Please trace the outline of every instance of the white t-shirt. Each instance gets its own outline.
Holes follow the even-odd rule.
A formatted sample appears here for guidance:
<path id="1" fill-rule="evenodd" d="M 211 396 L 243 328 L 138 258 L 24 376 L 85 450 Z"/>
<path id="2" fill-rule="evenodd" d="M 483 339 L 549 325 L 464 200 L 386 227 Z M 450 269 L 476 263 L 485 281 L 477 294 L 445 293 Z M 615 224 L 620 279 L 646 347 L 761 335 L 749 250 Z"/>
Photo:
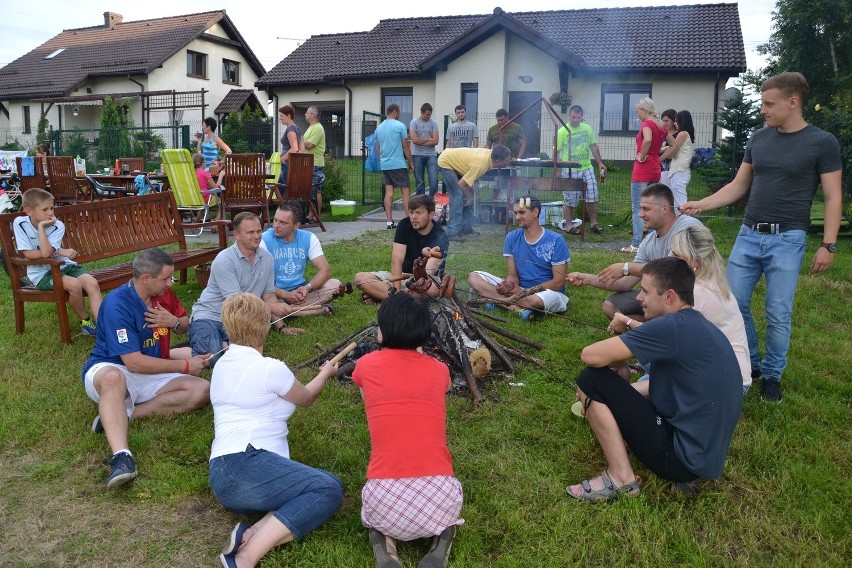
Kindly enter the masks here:
<path id="1" fill-rule="evenodd" d="M 718 289 L 709 287 L 702 283 L 696 282 L 694 288 L 694 309 L 700 312 L 709 321 L 719 328 L 727 338 L 732 346 L 741 370 L 744 386 L 750 386 L 752 382 L 750 356 L 744 322 L 736 300 L 731 294 L 726 301 Z"/>
<path id="2" fill-rule="evenodd" d="M 212 445 L 210 459 L 221 456 L 245 451 L 248 444 L 289 458 L 287 419 L 294 413 L 296 406 L 282 398 L 292 387 L 296 378 L 283 362 L 273 358 L 265 357 L 255 349 L 232 343 L 214 367 L 210 389 L 210 398 L 214 413 L 215 438 Z"/>

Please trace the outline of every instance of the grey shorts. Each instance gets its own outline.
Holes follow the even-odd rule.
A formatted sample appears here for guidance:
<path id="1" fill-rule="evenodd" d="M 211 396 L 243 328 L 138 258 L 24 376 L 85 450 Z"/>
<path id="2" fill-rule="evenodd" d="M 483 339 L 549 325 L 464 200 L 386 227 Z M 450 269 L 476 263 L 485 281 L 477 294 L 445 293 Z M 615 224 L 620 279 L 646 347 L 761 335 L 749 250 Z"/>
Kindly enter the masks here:
<path id="1" fill-rule="evenodd" d="M 630 291 L 614 293 L 607 297 L 607 301 L 608 301 L 615 306 L 616 310 L 626 315 L 643 315 L 643 311 L 641 303 L 636 300 L 640 289 L 630 290 Z"/>
<path id="2" fill-rule="evenodd" d="M 408 168 L 399 168 L 401 169 L 386 170 L 382 170 L 382 183 L 386 186 L 390 185 L 396 188 L 410 188 L 410 180 Z"/>

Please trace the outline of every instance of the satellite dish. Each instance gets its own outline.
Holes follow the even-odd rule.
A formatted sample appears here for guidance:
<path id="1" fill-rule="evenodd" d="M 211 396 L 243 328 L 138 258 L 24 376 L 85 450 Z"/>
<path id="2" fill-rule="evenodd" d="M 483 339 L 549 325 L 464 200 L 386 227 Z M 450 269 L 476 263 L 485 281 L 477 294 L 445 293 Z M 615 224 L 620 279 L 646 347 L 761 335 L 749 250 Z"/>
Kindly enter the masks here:
<path id="1" fill-rule="evenodd" d="M 735 87 L 730 87 L 724 90 L 724 102 L 728 102 L 741 95 L 742 95 L 741 91 Z"/>

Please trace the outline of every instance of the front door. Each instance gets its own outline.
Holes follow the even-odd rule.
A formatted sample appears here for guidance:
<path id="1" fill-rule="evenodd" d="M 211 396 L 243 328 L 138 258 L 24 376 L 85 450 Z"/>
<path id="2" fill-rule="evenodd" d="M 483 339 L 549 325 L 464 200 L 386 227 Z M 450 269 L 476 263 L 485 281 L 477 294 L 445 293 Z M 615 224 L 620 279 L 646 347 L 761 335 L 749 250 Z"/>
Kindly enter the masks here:
<path id="1" fill-rule="evenodd" d="M 525 156 L 518 156 L 520 158 L 537 156 L 540 151 L 541 125 L 541 104 L 532 104 L 540 100 L 542 96 L 541 92 L 519 91 L 508 91 L 508 110 L 510 118 L 513 117 L 531 105 L 534 105 L 522 115 L 515 120 L 520 124 L 524 130 L 526 142 Z"/>

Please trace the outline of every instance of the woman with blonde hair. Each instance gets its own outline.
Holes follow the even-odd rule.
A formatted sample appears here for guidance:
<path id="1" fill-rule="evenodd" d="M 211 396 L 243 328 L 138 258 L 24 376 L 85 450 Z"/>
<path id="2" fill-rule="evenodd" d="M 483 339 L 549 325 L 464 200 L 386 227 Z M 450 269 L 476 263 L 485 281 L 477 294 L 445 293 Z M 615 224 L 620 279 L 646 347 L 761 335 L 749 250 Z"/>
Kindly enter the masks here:
<path id="1" fill-rule="evenodd" d="M 685 261 L 695 271 L 694 298 L 693 308 L 722 331 L 731 344 L 741 370 L 743 381 L 743 396 L 752 384 L 750 357 L 743 319 L 736 300 L 732 294 L 727 280 L 724 260 L 716 249 L 711 231 L 702 225 L 695 225 L 682 230 L 672 235 L 670 242 L 671 255 Z M 621 333 L 643 325 L 620 312 L 616 312 L 608 329 L 614 333 Z M 641 383 L 648 379 L 646 375 L 633 385 L 643 392 L 647 392 Z"/>
<path id="2" fill-rule="evenodd" d="M 641 122 L 640 129 L 636 137 L 636 151 L 631 179 L 632 233 L 631 245 L 623 247 L 621 251 L 633 254 L 637 252 L 643 237 L 643 229 L 644 225 L 640 216 L 640 201 L 641 193 L 649 184 L 659 182 L 661 177 L 660 152 L 663 141 L 667 140 L 668 133 L 657 114 L 654 102 L 647 96 L 638 101 L 635 108 L 636 114 Z M 670 143 L 675 142 L 672 136 Z"/>
<path id="3" fill-rule="evenodd" d="M 282 361 L 263 356 L 264 342 L 269 330 L 270 310 L 262 299 L 251 293 L 238 293 L 228 297 L 222 305 L 222 323 L 232 343 L 214 368 L 210 389 L 215 433 L 209 465 L 209 483 L 216 498 L 224 507 L 238 514 L 263 514 L 262 518 L 252 525 L 240 522 L 234 527 L 219 558 L 222 567 L 253 566 L 272 548 L 302 537 L 322 524 L 339 508 L 342 502 L 342 483 L 336 475 L 290 460 L 287 421 L 297 408 L 310 406 L 320 394 L 328 378 L 336 372 L 336 365 L 326 363 L 308 384 L 302 385 Z"/>
<path id="4" fill-rule="evenodd" d="M 743 394 L 746 393 L 752 382 L 750 360 L 746 333 L 742 316 L 737 303 L 731 292 L 727 279 L 725 263 L 720 254 L 715 247 L 714 238 L 710 230 L 702 225 L 689 227 L 673 235 L 670 242 L 671 254 L 687 262 L 695 272 L 696 279 L 694 289 L 694 309 L 700 312 L 723 332 L 730 342 L 736 355 L 743 377 Z"/>

